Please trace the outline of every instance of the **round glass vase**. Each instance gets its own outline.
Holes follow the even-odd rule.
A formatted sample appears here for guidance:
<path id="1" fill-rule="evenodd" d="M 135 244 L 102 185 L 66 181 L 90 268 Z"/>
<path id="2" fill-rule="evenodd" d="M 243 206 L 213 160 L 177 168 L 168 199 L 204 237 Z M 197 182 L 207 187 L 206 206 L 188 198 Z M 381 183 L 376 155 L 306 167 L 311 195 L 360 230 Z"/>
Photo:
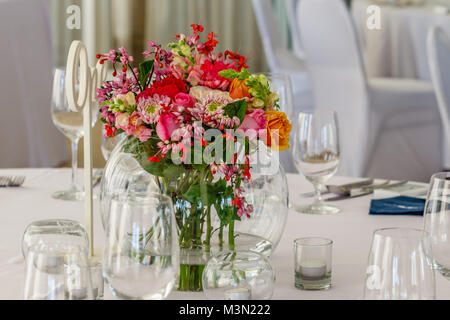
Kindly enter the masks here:
<path id="1" fill-rule="evenodd" d="M 172 199 L 174 206 L 180 252 L 180 266 L 178 282 L 178 291 L 201 291 L 203 270 L 210 257 L 224 250 L 249 250 L 269 257 L 280 240 L 286 222 L 288 209 L 288 193 L 286 177 L 282 169 L 270 174 L 262 172 L 252 174 L 251 180 L 243 185 L 246 201 L 254 207 L 251 217 L 234 217 L 230 219 L 225 218 L 233 208 L 234 194 L 226 191 L 224 181 L 212 175 L 208 167 L 201 170 L 186 166 L 174 175 L 170 173 L 159 176 L 151 174 L 139 163 L 137 155 L 128 152 L 127 144 L 132 140 L 127 137 L 115 147 L 105 167 L 101 184 L 100 200 L 103 226 L 106 227 L 110 213 L 115 210 L 120 210 L 120 202 L 125 200 L 129 194 L 147 192 L 168 194 Z"/>

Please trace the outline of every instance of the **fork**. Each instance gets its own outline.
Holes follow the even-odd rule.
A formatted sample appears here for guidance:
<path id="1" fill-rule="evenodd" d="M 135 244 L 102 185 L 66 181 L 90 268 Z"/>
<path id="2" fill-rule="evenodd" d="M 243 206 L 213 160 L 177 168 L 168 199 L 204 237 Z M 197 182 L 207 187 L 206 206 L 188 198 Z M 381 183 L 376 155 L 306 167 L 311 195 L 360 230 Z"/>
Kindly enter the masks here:
<path id="1" fill-rule="evenodd" d="M 0 176 L 0 187 L 7 187 L 9 184 L 9 179 L 6 177 Z"/>
<path id="2" fill-rule="evenodd" d="M 16 176 L 10 177 L 6 176 L 2 176 L 1 178 L 0 176 L 0 187 L 17 187 L 21 186 L 24 182 L 25 180 L 25 176 Z"/>
<path id="3" fill-rule="evenodd" d="M 408 181 L 406 180 L 392 183 L 390 183 L 389 179 L 388 181 L 378 184 L 371 185 L 362 187 L 357 189 L 352 190 L 357 192 L 353 195 L 351 191 L 347 195 L 343 194 L 336 197 L 333 197 L 325 199 L 325 201 L 335 201 L 349 199 L 363 196 L 371 194 L 377 189 L 387 189 L 393 187 L 402 185 L 407 183 Z"/>
<path id="4" fill-rule="evenodd" d="M 11 178 L 10 177 L 9 185 L 7 186 L 12 187 L 18 187 L 22 186 L 25 180 L 25 176 L 16 176 Z"/>

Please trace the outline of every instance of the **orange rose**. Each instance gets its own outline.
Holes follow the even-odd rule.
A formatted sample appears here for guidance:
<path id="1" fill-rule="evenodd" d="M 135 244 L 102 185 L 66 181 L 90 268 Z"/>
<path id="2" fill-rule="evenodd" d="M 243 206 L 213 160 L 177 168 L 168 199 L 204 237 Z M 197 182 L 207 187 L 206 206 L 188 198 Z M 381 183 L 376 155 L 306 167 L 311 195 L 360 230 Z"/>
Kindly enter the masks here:
<path id="1" fill-rule="evenodd" d="M 246 80 L 240 80 L 236 78 L 231 82 L 229 92 L 231 98 L 234 99 L 239 99 L 247 97 L 251 97 L 250 93 L 249 92 L 249 88 L 245 83 Z"/>
<path id="2" fill-rule="evenodd" d="M 284 112 L 270 110 L 266 112 L 267 116 L 267 136 L 265 140 L 266 145 L 276 151 L 281 151 L 285 150 L 289 148 L 289 135 L 292 129 L 292 126 Z"/>

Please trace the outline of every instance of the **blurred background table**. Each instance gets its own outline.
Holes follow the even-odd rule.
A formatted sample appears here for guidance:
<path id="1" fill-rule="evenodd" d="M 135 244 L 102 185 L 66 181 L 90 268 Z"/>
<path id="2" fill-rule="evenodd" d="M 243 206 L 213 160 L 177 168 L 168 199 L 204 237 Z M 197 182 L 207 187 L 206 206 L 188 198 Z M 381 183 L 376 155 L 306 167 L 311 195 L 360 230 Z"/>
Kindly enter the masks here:
<path id="1" fill-rule="evenodd" d="M 450 13 L 439 13 L 438 2 L 426 0 L 423 5 L 417 6 L 412 5 L 406 6 L 380 5 L 381 11 L 381 30 L 369 30 L 366 25 L 368 16 L 367 7 L 379 3 L 369 0 L 353 0 L 352 5 L 352 12 L 360 40 L 365 56 L 367 73 L 369 77 L 382 77 L 411 78 L 431 81 L 426 50 L 426 41 L 429 28 L 435 25 L 442 27 L 450 36 Z"/>
<path id="2" fill-rule="evenodd" d="M 316 216 L 300 214 L 290 209 L 285 231 L 278 247 L 270 260 L 276 270 L 276 284 L 273 299 L 362 299 L 366 268 L 373 230 L 383 227 L 403 227 L 422 228 L 422 217 L 412 216 L 370 216 L 368 213 L 371 196 L 350 199 L 334 203 L 342 209 L 341 213 L 331 216 Z M 83 202 L 68 202 L 52 199 L 51 195 L 54 191 L 66 186 L 70 178 L 70 169 L 0 169 L 0 176 L 25 174 L 27 178 L 22 188 L 0 188 L 0 224 L 2 228 L 0 235 L 0 299 L 23 299 L 24 267 L 20 247 L 22 234 L 27 224 L 36 220 L 54 218 L 65 218 L 83 221 Z M 332 287 L 329 291 L 299 291 L 294 286 L 294 269 L 293 242 L 296 237 L 318 236 L 330 238 L 334 241 L 333 254 Z M 291 201 L 294 205 L 311 202 L 312 198 L 301 198 L 300 194 L 312 191 L 312 185 L 299 175 L 288 174 Z M 95 203 L 95 248 L 103 247 L 104 234 L 100 219 L 98 199 Z M 450 282 L 436 273 L 437 299 L 450 299 Z M 185 293 L 173 291 L 168 299 L 205 299 L 204 293 Z M 334 177 L 332 183 L 347 183 L 350 178 Z M 105 291 L 105 299 L 114 299 L 107 285 Z"/>

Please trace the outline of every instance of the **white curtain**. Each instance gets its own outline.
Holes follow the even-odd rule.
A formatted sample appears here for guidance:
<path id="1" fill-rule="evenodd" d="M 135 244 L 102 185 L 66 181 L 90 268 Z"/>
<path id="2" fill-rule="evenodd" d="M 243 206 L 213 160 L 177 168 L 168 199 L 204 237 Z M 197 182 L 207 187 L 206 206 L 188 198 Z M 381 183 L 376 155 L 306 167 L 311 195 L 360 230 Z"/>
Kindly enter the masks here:
<path id="1" fill-rule="evenodd" d="M 201 24 L 205 25 L 205 31 L 214 31 L 218 36 L 219 44 L 217 49 L 221 51 L 227 49 L 239 52 L 250 57 L 249 64 L 253 72 L 267 71 L 264 54 L 253 11 L 251 0 L 122 0 L 95 0 L 95 27 L 92 31 L 95 42 L 95 52 L 89 54 L 93 55 L 98 52 L 105 52 L 110 48 L 122 46 L 126 46 L 139 61 L 141 52 L 146 48 L 146 40 L 152 40 L 163 45 L 174 40 L 173 35 L 180 33 L 189 33 L 191 23 Z M 82 10 L 87 1 L 94 0 L 48 0 L 51 7 L 52 17 L 52 26 L 55 49 L 55 64 L 64 65 L 69 46 L 72 40 L 83 38 L 83 30 L 70 30 L 66 29 L 67 7 L 74 4 L 80 6 Z M 82 20 L 81 28 L 87 22 Z"/>

